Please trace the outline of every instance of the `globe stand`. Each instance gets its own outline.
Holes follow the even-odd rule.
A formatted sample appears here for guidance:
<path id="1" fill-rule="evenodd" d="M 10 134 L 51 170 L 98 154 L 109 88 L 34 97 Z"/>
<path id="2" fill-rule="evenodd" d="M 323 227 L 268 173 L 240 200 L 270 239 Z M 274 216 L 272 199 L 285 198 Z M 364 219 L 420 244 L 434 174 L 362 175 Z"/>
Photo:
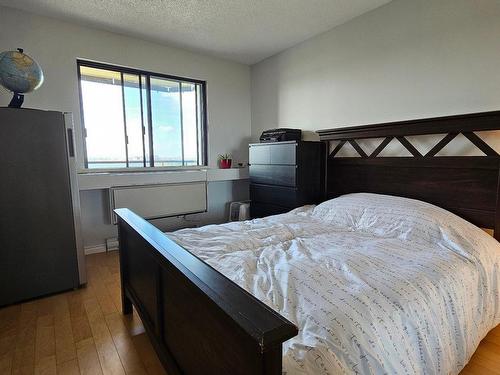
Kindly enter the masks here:
<path id="1" fill-rule="evenodd" d="M 15 93 L 14 92 L 13 97 L 8 106 L 8 107 L 13 108 L 21 108 L 22 105 L 24 101 L 24 96 L 23 94 Z"/>

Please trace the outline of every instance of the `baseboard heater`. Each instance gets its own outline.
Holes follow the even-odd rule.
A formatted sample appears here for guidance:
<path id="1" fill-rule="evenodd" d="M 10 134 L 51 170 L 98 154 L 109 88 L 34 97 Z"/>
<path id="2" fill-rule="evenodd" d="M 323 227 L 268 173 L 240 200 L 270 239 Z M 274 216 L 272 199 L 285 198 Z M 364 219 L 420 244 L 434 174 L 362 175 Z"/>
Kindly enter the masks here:
<path id="1" fill-rule="evenodd" d="M 116 216 L 113 211 L 116 208 L 128 208 L 144 218 L 149 219 L 156 219 L 189 214 L 207 212 L 207 186 L 205 181 L 201 182 L 195 182 L 171 184 L 160 184 L 135 186 L 117 187 L 110 188 L 110 217 L 113 224 L 117 223 Z"/>

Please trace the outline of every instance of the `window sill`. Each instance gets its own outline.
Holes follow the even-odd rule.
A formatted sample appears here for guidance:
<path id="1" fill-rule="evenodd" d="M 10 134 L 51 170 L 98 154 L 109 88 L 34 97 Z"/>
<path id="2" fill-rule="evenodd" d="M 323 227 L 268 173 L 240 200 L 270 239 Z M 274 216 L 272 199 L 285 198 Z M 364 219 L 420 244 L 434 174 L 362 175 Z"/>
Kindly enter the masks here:
<path id="1" fill-rule="evenodd" d="M 107 189 L 113 187 L 155 184 L 178 183 L 183 183 L 204 181 L 209 182 L 237 180 L 248 179 L 248 168 L 242 168 L 221 169 L 209 168 L 199 168 L 201 169 L 159 171 L 155 171 L 121 172 L 87 172 L 78 174 L 79 191 L 90 190 Z"/>
<path id="2" fill-rule="evenodd" d="M 142 168 L 144 167 L 126 168 L 103 169 L 95 168 L 83 168 L 78 170 L 77 174 L 122 174 L 145 173 L 170 172 L 195 171 L 210 169 L 206 166 L 179 166 L 177 167 L 171 166 L 169 167 L 150 167 Z"/>

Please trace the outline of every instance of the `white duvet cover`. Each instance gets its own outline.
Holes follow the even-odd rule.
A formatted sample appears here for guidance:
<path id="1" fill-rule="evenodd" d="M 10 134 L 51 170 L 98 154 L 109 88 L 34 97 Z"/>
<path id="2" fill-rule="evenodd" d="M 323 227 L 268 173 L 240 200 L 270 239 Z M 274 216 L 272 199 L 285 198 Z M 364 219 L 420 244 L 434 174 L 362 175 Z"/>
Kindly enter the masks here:
<path id="1" fill-rule="evenodd" d="M 169 237 L 198 256 L 299 327 L 299 335 L 283 344 L 283 374 L 457 374 L 465 365 L 486 333 L 500 322 L 500 244 L 480 229 L 450 213 L 427 203 L 402 198 L 371 194 L 351 194 L 313 206 L 302 207 L 289 213 L 256 220 L 208 226 L 169 233 Z"/>

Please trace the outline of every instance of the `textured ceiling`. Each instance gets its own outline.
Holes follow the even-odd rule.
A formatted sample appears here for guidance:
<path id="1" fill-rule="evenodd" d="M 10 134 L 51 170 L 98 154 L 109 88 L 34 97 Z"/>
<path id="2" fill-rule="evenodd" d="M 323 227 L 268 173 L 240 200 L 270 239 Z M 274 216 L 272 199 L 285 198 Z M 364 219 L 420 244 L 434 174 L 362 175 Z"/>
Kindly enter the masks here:
<path id="1" fill-rule="evenodd" d="M 391 0 L 0 0 L 0 5 L 7 6 L 100 28 L 107 30 L 181 47 L 248 64 L 252 64 L 369 11 Z"/>

